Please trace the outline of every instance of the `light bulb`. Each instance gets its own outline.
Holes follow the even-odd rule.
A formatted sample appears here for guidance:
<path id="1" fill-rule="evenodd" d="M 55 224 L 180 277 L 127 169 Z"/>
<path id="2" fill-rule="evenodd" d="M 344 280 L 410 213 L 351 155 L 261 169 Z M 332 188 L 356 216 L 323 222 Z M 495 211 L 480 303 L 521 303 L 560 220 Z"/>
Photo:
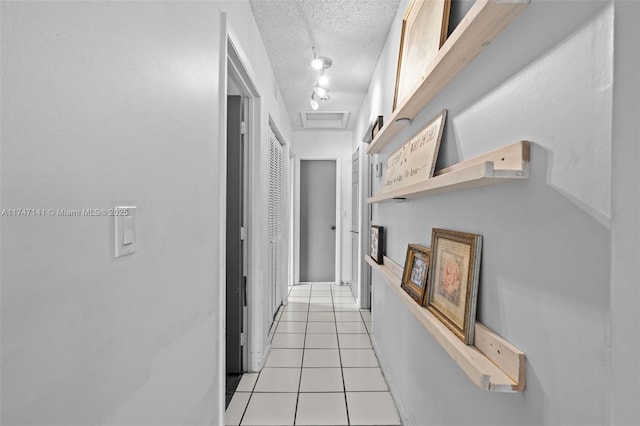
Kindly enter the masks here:
<path id="1" fill-rule="evenodd" d="M 311 65 L 314 69 L 319 70 L 323 68 L 324 63 L 322 59 L 316 57 L 311 61 Z"/>
<path id="2" fill-rule="evenodd" d="M 318 81 L 318 84 L 323 87 L 325 87 L 327 86 L 329 82 L 329 78 L 324 73 L 319 77 Z"/>
<path id="3" fill-rule="evenodd" d="M 318 110 L 319 106 L 319 104 L 316 100 L 312 98 L 310 101 L 310 104 L 313 110 Z"/>
<path id="4" fill-rule="evenodd" d="M 322 98 L 326 95 L 327 91 L 325 88 L 319 86 L 315 86 L 314 89 L 315 93 L 321 98 Z"/>

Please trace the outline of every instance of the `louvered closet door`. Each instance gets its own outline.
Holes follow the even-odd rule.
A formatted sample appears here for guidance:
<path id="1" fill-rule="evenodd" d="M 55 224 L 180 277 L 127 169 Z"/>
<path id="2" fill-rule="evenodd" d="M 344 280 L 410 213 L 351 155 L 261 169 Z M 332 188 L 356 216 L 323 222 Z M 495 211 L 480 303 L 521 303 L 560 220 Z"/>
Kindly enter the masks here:
<path id="1" fill-rule="evenodd" d="M 276 312 L 280 302 L 277 289 L 285 278 L 286 256 L 284 249 L 285 223 L 285 198 L 284 159 L 284 150 L 282 145 L 278 140 L 272 131 L 270 131 L 269 144 L 269 200 L 268 204 L 269 212 L 268 226 L 269 246 L 269 297 L 270 301 L 269 306 L 270 320 L 272 320 Z"/>

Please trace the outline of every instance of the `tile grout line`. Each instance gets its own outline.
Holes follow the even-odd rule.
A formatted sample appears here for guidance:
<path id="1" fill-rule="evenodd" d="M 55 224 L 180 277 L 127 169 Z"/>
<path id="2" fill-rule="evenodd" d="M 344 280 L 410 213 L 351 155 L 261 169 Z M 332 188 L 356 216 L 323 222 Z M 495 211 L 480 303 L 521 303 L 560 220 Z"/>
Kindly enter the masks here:
<path id="1" fill-rule="evenodd" d="M 249 399 L 248 399 L 239 422 L 238 425 L 242 425 L 242 421 L 243 421 L 247 411 L 252 398 L 253 398 L 254 392 L 261 374 L 261 370 L 257 375 L 255 382 L 254 382 L 250 392 Z"/>
<path id="2" fill-rule="evenodd" d="M 292 426 L 296 425 L 300 397 L 300 393 L 304 361 L 306 349 L 306 343 L 309 314 L 310 310 L 311 296 L 313 289 L 313 285 L 311 285 L 307 303 L 307 315 L 305 325 L 304 339 L 303 340 L 302 357 L 300 367 L 300 374 L 297 393 L 296 398 L 296 405 L 294 413 L 293 423 Z"/>
<path id="3" fill-rule="evenodd" d="M 343 391 L 347 421 L 347 425 L 350 426 L 351 424 L 349 413 L 349 409 L 348 404 L 346 392 L 346 385 L 344 375 L 344 366 L 343 366 L 341 350 L 338 331 L 337 318 L 335 309 L 335 305 L 333 302 L 333 288 L 332 290 L 332 305 L 334 316 L 334 321 L 336 329 L 336 336 L 338 348 L 338 352 L 340 363 L 340 369 L 342 378 L 343 386 Z"/>

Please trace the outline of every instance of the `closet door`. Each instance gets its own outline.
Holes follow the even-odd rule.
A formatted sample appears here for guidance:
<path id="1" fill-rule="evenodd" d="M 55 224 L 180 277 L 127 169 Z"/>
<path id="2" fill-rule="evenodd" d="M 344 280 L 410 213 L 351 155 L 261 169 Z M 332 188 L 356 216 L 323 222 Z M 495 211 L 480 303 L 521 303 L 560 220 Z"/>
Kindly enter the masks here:
<path id="1" fill-rule="evenodd" d="M 269 255 L 269 270 L 268 281 L 269 285 L 268 294 L 269 292 L 267 311 L 269 315 L 268 325 L 270 325 L 281 302 L 282 297 L 278 290 L 285 280 L 286 264 L 286 253 L 284 245 L 285 239 L 285 197 L 284 148 L 274 133 L 270 129 L 269 142 L 269 167 L 268 220 Z"/>

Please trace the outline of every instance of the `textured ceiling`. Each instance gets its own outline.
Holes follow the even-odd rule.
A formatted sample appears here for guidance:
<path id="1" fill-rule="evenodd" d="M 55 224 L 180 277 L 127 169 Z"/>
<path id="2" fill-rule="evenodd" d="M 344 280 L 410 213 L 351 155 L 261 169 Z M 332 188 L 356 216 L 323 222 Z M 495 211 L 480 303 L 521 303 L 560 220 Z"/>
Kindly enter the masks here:
<path id="1" fill-rule="evenodd" d="M 279 89 L 289 113 L 294 130 L 302 130 L 300 112 L 311 111 L 310 95 L 320 72 L 311 68 L 310 62 L 313 57 L 312 47 L 316 47 L 317 55 L 331 58 L 334 64 L 327 70 L 331 100 L 320 103 L 319 111 L 325 112 L 338 111 L 347 111 L 351 113 L 347 128 L 352 129 L 360 108 L 378 58 L 386 39 L 393 19 L 398 9 L 399 0 L 250 0 L 250 5 L 273 67 Z"/>

